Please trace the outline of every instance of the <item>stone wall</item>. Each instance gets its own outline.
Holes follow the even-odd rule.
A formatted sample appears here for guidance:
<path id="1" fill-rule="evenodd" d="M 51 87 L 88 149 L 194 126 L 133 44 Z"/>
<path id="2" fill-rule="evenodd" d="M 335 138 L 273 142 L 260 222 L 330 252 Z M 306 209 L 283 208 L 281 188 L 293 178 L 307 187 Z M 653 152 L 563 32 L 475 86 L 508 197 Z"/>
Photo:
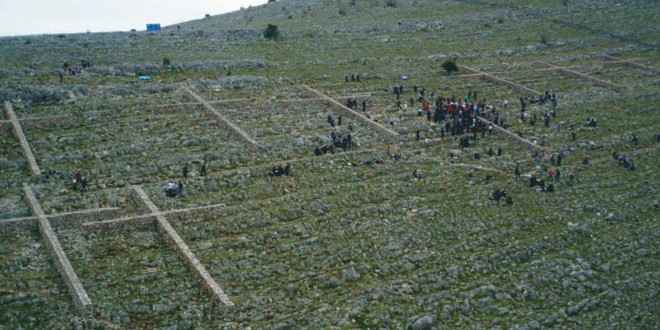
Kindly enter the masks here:
<path id="1" fill-rule="evenodd" d="M 99 209 L 94 209 L 81 212 L 74 212 L 49 215 L 47 217 L 50 221 L 52 227 L 60 229 L 61 228 L 65 228 L 78 227 L 83 224 L 89 222 L 96 222 L 119 217 L 122 211 L 118 208 L 103 208 Z"/>
<path id="2" fill-rule="evenodd" d="M 461 70 L 467 71 L 471 74 L 475 74 L 475 77 L 479 77 L 493 82 L 499 84 L 504 85 L 518 91 L 522 93 L 529 94 L 534 95 L 532 96 L 543 94 L 540 92 L 535 90 L 519 84 L 500 78 L 488 73 L 483 72 L 463 66 L 461 66 Z"/>
<path id="3" fill-rule="evenodd" d="M 89 222 L 100 222 L 110 218 L 117 218 L 120 214 L 121 210 L 118 208 L 105 208 L 101 209 L 95 209 L 87 211 L 65 213 L 48 215 L 44 216 L 49 220 L 52 227 L 57 228 L 65 228 L 78 227 Z M 32 217 L 24 217 L 0 220 L 0 233 L 10 233 L 20 229 L 36 230 L 39 226 L 39 216 L 34 216 Z"/>
<path id="4" fill-rule="evenodd" d="M 302 85 L 309 93 L 312 98 L 318 97 L 323 98 L 328 105 L 333 107 L 338 111 L 349 117 L 358 119 L 366 123 L 370 126 L 378 130 L 387 134 L 388 139 L 397 139 L 401 137 L 397 132 L 393 131 L 378 123 L 377 123 L 363 115 L 347 107 L 335 100 L 306 85 Z"/>
<path id="5" fill-rule="evenodd" d="M 11 121 L 13 128 L 14 134 L 19 141 L 21 148 L 26 159 L 31 173 L 33 177 L 41 177 L 41 172 L 37 164 L 33 154 L 18 120 L 15 113 L 12 108 L 11 103 L 7 101 L 4 102 L 4 107 L 7 118 Z"/>
<path id="6" fill-rule="evenodd" d="M 75 127 L 80 125 L 75 121 L 73 116 L 64 115 L 62 116 L 53 116 L 37 118 L 26 118 L 18 119 L 22 127 L 25 131 L 36 130 L 56 130 L 66 128 L 70 128 Z"/>
<path id="7" fill-rule="evenodd" d="M 509 131 L 500 126 L 493 123 L 493 130 L 494 132 L 505 136 L 512 144 L 527 148 L 534 150 L 543 151 L 544 148 L 516 135 L 516 134 Z M 492 123 L 486 119 L 481 117 L 477 117 L 480 121 L 488 127 Z"/>
<path id="8" fill-rule="evenodd" d="M 577 78 L 583 80 L 588 81 L 600 86 L 605 87 L 612 88 L 618 92 L 624 90 L 624 87 L 613 83 L 612 82 L 593 77 L 576 71 L 563 67 L 556 66 L 552 64 L 541 61 L 537 61 L 537 62 L 550 68 L 555 69 L 563 73 Z"/>
<path id="9" fill-rule="evenodd" d="M 188 267 L 191 272 L 200 282 L 203 288 L 220 307 L 227 308 L 232 308 L 234 304 L 219 286 L 176 231 L 139 186 L 133 186 L 135 197 L 141 201 L 139 204 L 144 208 L 148 209 L 151 214 L 155 215 L 158 231 L 164 234 L 166 242 L 175 250 L 177 254 L 184 262 Z"/>
<path id="10" fill-rule="evenodd" d="M 27 218 L 19 218 L 3 220 L 0 220 L 0 234 L 6 235 L 10 235 L 15 232 L 26 229 L 31 230 L 38 230 L 39 224 L 38 217 L 29 217 Z"/>
<path id="11" fill-rule="evenodd" d="M 642 69 L 646 71 L 658 74 L 660 71 L 648 66 L 641 63 L 636 62 L 632 60 L 622 60 L 612 56 L 604 55 L 605 62 L 604 66 L 609 67 L 618 67 L 622 66 L 631 68 L 636 69 Z"/>
<path id="12" fill-rule="evenodd" d="M 231 108 L 235 108 L 244 107 L 255 102 L 255 99 L 235 99 L 231 100 L 223 100 L 211 101 L 207 101 L 208 104 L 215 106 L 219 106 Z"/>
<path id="13" fill-rule="evenodd" d="M 46 247 L 50 253 L 57 268 L 70 290 L 77 307 L 84 312 L 93 304 L 87 294 L 61 246 L 57 237 L 44 213 L 39 204 L 32 190 L 28 185 L 24 185 L 24 193 L 28 205 L 30 209 L 39 219 L 39 229 Z"/>
<path id="14" fill-rule="evenodd" d="M 221 114 L 212 106 L 191 90 L 185 87 L 185 91 L 195 100 L 202 103 L 205 108 L 215 114 L 220 121 L 224 128 L 234 133 L 233 135 L 238 139 L 247 142 L 251 146 L 255 146 L 259 144 L 239 127 L 234 124 L 227 119 Z"/>
<path id="15" fill-rule="evenodd" d="M 122 218 L 110 220 L 90 222 L 86 222 L 82 224 L 83 228 L 90 231 L 97 232 L 135 231 L 156 231 L 156 215 L 148 215 L 143 215 L 134 217 Z"/>

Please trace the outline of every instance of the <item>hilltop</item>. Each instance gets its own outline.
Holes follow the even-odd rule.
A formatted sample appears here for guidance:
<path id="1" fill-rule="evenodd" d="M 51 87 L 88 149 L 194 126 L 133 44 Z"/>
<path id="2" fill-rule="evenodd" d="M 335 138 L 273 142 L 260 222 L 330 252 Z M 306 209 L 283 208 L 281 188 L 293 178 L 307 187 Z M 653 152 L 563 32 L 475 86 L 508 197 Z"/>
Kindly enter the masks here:
<path id="1" fill-rule="evenodd" d="M 658 324 L 658 187 L 660 123 L 656 108 L 660 93 L 657 5 L 651 1 L 584 1 L 282 0 L 166 27 L 162 31 L 70 34 L 0 38 L 0 98 L 4 107 L 0 138 L 0 328 L 320 329 L 563 328 L 652 328 Z M 279 33 L 276 39 L 263 35 L 269 25 Z"/>

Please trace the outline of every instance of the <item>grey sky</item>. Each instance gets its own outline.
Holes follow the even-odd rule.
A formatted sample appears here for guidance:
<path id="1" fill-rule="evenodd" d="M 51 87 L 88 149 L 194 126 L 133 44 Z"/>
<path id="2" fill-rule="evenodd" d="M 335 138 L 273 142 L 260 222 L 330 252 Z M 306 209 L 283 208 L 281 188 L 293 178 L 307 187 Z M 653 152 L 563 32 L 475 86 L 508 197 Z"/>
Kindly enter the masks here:
<path id="1" fill-rule="evenodd" d="M 132 29 L 145 30 L 147 23 L 159 23 L 164 26 L 195 19 L 203 18 L 205 14 L 215 15 L 238 10 L 243 7 L 265 4 L 268 0 L 0 0 L 0 36 L 40 34 L 121 31 L 128 31 Z"/>

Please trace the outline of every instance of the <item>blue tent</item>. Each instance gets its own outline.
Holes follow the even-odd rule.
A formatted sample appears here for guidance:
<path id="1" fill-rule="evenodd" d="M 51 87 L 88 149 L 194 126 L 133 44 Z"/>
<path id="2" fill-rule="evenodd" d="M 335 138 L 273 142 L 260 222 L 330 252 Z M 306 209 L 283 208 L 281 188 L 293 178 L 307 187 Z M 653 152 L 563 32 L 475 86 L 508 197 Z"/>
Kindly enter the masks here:
<path id="1" fill-rule="evenodd" d="M 161 25 L 157 23 L 155 24 L 147 24 L 147 31 L 160 31 L 161 29 Z"/>

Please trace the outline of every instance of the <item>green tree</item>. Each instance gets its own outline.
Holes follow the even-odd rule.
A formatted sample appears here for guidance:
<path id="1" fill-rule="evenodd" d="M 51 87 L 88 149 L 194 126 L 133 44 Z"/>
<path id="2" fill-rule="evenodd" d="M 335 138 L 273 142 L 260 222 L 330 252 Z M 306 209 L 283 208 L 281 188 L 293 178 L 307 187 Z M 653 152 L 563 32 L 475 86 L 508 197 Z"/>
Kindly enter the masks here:
<path id="1" fill-rule="evenodd" d="M 268 24 L 267 28 L 264 31 L 264 37 L 267 39 L 272 39 L 270 40 L 278 39 L 280 35 L 278 28 L 278 27 L 272 24 Z"/>
<path id="2" fill-rule="evenodd" d="M 459 69 L 455 61 L 450 59 L 448 59 L 441 64 L 441 67 L 449 74 L 451 74 L 453 72 L 457 72 L 460 70 Z"/>

